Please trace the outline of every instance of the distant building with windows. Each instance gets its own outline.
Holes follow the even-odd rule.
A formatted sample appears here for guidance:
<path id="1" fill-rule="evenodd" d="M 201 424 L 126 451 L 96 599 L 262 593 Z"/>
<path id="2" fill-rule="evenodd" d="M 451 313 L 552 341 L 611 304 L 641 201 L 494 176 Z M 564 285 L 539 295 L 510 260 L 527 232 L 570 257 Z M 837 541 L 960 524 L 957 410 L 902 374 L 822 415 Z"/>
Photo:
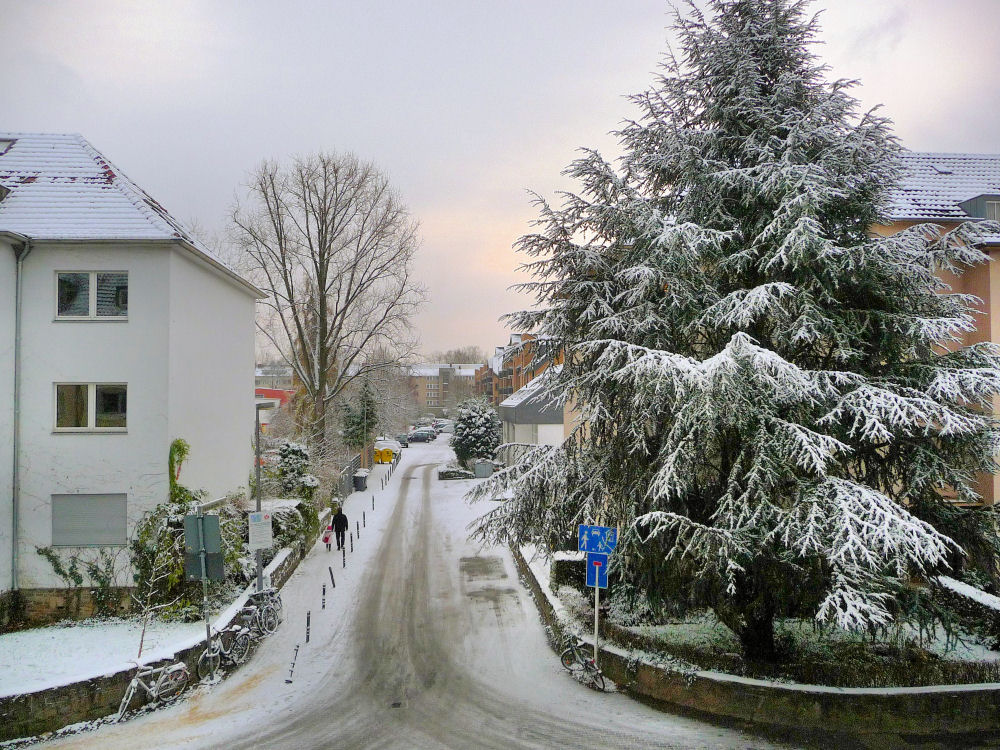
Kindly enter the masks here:
<path id="1" fill-rule="evenodd" d="M 295 387 L 292 368 L 286 365 L 262 364 L 257 364 L 255 371 L 255 387 L 259 388 L 283 390 L 294 390 Z"/>
<path id="2" fill-rule="evenodd" d="M 412 366 L 409 371 L 409 384 L 412 398 L 421 415 L 430 414 L 437 416 L 445 415 L 462 401 L 474 394 L 476 369 L 479 365 L 475 363 L 445 364 L 426 363 Z"/>
<path id="3" fill-rule="evenodd" d="M 216 258 L 162 207 L 80 136 L 0 132 L 0 594 L 19 589 L 31 606 L 31 593 L 65 585 L 35 548 L 50 547 L 60 554 L 92 558 L 99 550 L 125 548 L 136 521 L 168 495 L 168 448 L 173 439 L 184 438 L 191 447 L 180 481 L 217 497 L 245 486 L 252 466 L 254 331 L 255 300 L 263 294 Z M 116 584 L 133 585 L 127 565 Z"/>

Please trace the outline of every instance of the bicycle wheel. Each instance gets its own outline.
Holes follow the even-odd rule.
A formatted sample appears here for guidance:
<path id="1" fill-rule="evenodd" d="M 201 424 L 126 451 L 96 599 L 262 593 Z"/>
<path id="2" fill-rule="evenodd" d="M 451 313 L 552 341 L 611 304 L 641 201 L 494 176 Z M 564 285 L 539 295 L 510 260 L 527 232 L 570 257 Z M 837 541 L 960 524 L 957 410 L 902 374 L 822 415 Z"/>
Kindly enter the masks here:
<path id="1" fill-rule="evenodd" d="M 273 607 L 268 604 L 263 606 L 259 612 L 260 627 L 266 635 L 272 634 L 276 631 L 279 624 L 278 616 Z"/>
<path id="2" fill-rule="evenodd" d="M 605 680 L 601 670 L 594 668 L 596 669 L 589 670 L 589 677 L 592 683 L 598 690 L 603 691 L 605 690 Z"/>
<path id="3" fill-rule="evenodd" d="M 228 657 L 235 666 L 241 664 L 248 658 L 251 645 L 251 638 L 247 632 L 241 631 L 234 636 L 229 652 Z"/>
<path id="4" fill-rule="evenodd" d="M 134 695 L 136 687 L 136 682 L 134 678 L 130 683 L 120 704 L 118 712 L 114 722 L 120 721 L 127 709 Z"/>
<path id="5" fill-rule="evenodd" d="M 580 669 L 582 666 L 573 648 L 569 647 L 563 651 L 560 657 L 561 662 L 564 668 L 571 672 Z"/>
<path id="6" fill-rule="evenodd" d="M 200 655 L 197 666 L 197 673 L 199 680 L 205 679 L 218 671 L 221 665 L 221 656 L 220 649 L 214 643 L 210 649 L 206 648 Z"/>
<path id="7" fill-rule="evenodd" d="M 182 663 L 177 663 L 172 666 L 163 672 L 156 684 L 156 698 L 162 702 L 170 702 L 177 698 L 184 689 L 188 680 L 188 674 L 187 667 Z M 214 658 L 218 658 L 218 653 L 216 650 Z M 199 668 L 201 661 L 199 660 Z"/>

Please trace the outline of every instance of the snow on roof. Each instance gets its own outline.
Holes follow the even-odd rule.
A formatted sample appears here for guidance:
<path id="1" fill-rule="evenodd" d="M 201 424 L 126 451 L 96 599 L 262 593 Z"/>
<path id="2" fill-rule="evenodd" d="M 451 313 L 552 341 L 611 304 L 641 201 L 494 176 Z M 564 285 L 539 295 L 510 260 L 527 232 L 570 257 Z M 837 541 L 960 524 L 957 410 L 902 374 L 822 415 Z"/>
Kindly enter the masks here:
<path id="1" fill-rule="evenodd" d="M 197 240 L 186 227 L 169 214 L 165 208 L 126 176 L 79 134 L 4 133 L 0 131 L 0 142 L 12 142 L 5 151 L 0 151 L 0 184 L 11 192 L 0 201 L 0 231 L 16 232 L 37 240 L 177 240 L 245 286 L 258 292 Z"/>
<path id="2" fill-rule="evenodd" d="M 970 217 L 958 204 L 982 195 L 1000 195 L 1000 155 L 921 152 L 904 152 L 902 156 L 902 175 L 900 184 L 890 197 L 889 214 L 893 220 L 934 220 L 957 221 L 965 220 Z"/>
<path id="3" fill-rule="evenodd" d="M 515 407 L 529 399 L 541 394 L 543 387 L 559 374 L 563 365 L 555 365 L 548 368 L 536 377 L 501 402 L 500 406 L 505 407 Z"/>
<path id="4" fill-rule="evenodd" d="M 456 376 L 463 377 L 474 378 L 476 370 L 482 365 L 475 363 L 457 363 L 453 364 L 443 363 L 425 363 L 410 367 L 410 375 L 414 377 L 439 377 L 441 369 L 451 369 Z"/>

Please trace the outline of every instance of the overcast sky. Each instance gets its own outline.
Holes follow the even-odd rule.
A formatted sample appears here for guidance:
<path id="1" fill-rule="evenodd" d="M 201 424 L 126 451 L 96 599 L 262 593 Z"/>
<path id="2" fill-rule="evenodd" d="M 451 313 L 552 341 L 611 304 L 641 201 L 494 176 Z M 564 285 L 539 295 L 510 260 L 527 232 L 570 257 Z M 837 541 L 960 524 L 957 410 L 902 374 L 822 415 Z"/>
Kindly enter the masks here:
<path id="1" fill-rule="evenodd" d="M 321 150 L 352 151 L 384 168 L 423 228 L 418 272 L 431 297 L 417 321 L 426 351 L 475 343 L 488 351 L 508 338 L 497 316 L 528 304 L 506 288 L 524 278 L 515 271 L 521 259 L 510 248 L 535 215 L 527 190 L 547 195 L 570 186 L 560 174 L 580 145 L 616 153 L 609 132 L 634 113 L 623 96 L 646 89 L 668 40 L 669 5 L 661 0 L 399 1 L 229 2 L 195 1 L 0 0 L 0 101 L 4 113 L 0 131 L 79 132 L 180 219 L 214 231 L 224 229 L 228 210 L 248 171 L 261 160 Z M 905 145 L 915 150 L 1000 153 L 1000 0 L 817 0 L 814 9 L 823 9 L 821 53 L 838 77 L 860 78 L 857 94 L 867 107 L 883 103 Z"/>

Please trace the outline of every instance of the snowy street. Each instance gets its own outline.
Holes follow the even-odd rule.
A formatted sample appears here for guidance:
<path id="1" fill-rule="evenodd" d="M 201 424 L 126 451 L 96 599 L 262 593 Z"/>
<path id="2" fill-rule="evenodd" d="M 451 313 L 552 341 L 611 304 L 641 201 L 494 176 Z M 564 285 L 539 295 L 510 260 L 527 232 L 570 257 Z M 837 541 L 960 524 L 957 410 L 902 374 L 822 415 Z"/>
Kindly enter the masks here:
<path id="1" fill-rule="evenodd" d="M 264 641 L 251 662 L 213 689 L 191 688 L 179 704 L 126 721 L 48 743 L 44 747 L 100 747 L 104 750 L 144 747 L 316 748 L 760 748 L 776 746 L 741 732 L 653 710 L 624 695 L 599 693 L 572 680 L 548 646 L 530 595 L 518 582 L 511 556 L 504 550 L 478 548 L 467 542 L 467 523 L 486 507 L 469 507 L 462 498 L 469 481 L 438 482 L 434 469 L 452 456 L 444 440 L 409 447 L 385 491 L 374 493 L 376 505 L 345 507 L 353 531 L 364 510 L 367 521 L 344 570 L 341 556 L 318 544 L 283 590 L 286 618 L 277 634 Z M 300 646 L 291 684 L 286 682 L 296 644 Z M 306 611 L 311 613 L 310 643 L 305 643 Z M 321 609 L 322 584 L 327 583 L 326 610 Z M 330 589 L 330 567 L 338 587 Z"/>

